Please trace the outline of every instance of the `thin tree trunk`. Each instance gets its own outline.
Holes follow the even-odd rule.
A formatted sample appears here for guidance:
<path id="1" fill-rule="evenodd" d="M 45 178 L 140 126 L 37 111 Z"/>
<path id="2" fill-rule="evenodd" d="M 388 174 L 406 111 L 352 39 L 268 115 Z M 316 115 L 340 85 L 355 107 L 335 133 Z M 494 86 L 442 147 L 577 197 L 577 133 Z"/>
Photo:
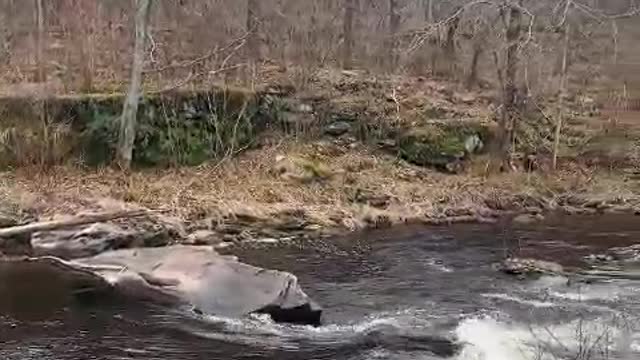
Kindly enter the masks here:
<path id="1" fill-rule="evenodd" d="M 145 54 L 145 47 L 147 35 L 147 29 L 152 0 L 136 0 L 137 10 L 135 23 L 135 43 L 132 70 L 129 88 L 125 101 L 121 117 L 118 152 L 118 161 L 120 166 L 124 169 L 129 169 L 132 161 L 137 119 L 137 114 L 141 89 L 142 76 Z"/>
<path id="2" fill-rule="evenodd" d="M 424 0 L 423 7 L 424 5 L 425 17 L 425 21 L 429 23 L 433 23 L 434 21 L 434 10 L 433 5 L 434 0 Z"/>
<path id="3" fill-rule="evenodd" d="M 390 35 L 389 43 L 389 47 L 391 51 L 390 66 L 390 70 L 392 71 L 398 66 L 399 58 L 399 42 L 397 38 L 398 33 L 400 25 L 400 17 L 397 0 L 389 0 L 389 37 Z"/>
<path id="4" fill-rule="evenodd" d="M 345 14 L 343 26 L 343 34 L 344 38 L 343 51 L 343 57 L 342 61 L 344 69 L 349 69 L 353 68 L 353 56 L 354 36 L 353 32 L 354 30 L 354 21 L 356 6 L 357 5 L 356 0 L 346 0 Z"/>
<path id="5" fill-rule="evenodd" d="M 260 25 L 260 0 L 247 0 L 246 30 L 248 34 L 248 44 L 249 53 L 251 60 L 255 61 L 259 61 L 262 55 L 260 45 Z"/>
<path id="6" fill-rule="evenodd" d="M 560 87 L 559 92 L 558 113 L 554 137 L 554 141 L 552 165 L 553 169 L 557 170 L 557 161 L 562 127 L 563 125 L 564 100 L 566 95 L 567 81 L 568 53 L 570 34 L 570 24 L 567 23 L 564 30 L 564 41 Z"/>
<path id="7" fill-rule="evenodd" d="M 44 13 L 43 0 L 36 0 L 36 16 L 37 24 L 36 47 L 36 55 L 37 71 L 36 82 L 46 82 L 46 75 L 44 57 L 45 26 L 44 19 Z"/>
<path id="8" fill-rule="evenodd" d="M 469 76 L 467 80 L 467 87 L 470 89 L 474 87 L 478 82 L 478 65 L 480 58 L 484 51 L 484 43 L 479 43 L 474 45 L 472 58 L 470 66 Z"/>
<path id="9" fill-rule="evenodd" d="M 494 156 L 501 161 L 502 169 L 506 171 L 510 169 L 510 151 L 517 112 L 517 87 L 516 82 L 519 58 L 518 53 L 518 42 L 520 38 L 522 13 L 518 6 L 511 6 L 509 9 L 509 18 L 506 31 L 506 39 L 507 45 L 505 67 L 503 103 L 502 115 L 499 120 L 497 143 Z"/>
<path id="10" fill-rule="evenodd" d="M 449 74 L 453 74 L 455 72 L 456 54 L 456 40 L 455 42 L 457 32 L 460 22 L 460 16 L 456 16 L 448 22 L 447 27 L 447 33 L 444 45 L 444 53 L 445 59 L 449 65 Z"/>
<path id="11" fill-rule="evenodd" d="M 614 48 L 613 51 L 613 64 L 617 66 L 618 60 L 618 50 L 619 52 L 618 46 L 618 42 L 619 30 L 617 24 L 618 23 L 614 20 L 612 21 L 613 41 Z"/>

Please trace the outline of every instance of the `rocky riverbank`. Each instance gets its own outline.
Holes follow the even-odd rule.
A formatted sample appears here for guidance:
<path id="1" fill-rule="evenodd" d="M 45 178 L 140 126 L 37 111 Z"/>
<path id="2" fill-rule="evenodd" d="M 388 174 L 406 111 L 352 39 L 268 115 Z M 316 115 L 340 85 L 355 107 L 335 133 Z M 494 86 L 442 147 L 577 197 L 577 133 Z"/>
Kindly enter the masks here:
<path id="1" fill-rule="evenodd" d="M 122 220 L 85 229 L 73 229 L 71 233 L 34 234 L 33 246 L 44 246 L 54 239 L 68 239 L 68 244 L 93 242 L 93 238 L 109 238 L 110 248 L 160 246 L 175 243 L 222 246 L 260 242 L 269 243 L 298 238 L 316 238 L 339 233 L 411 223 L 442 224 L 473 221 L 493 221 L 506 215 L 521 223 L 532 223 L 550 213 L 595 214 L 606 212 L 640 213 L 640 186 L 637 182 L 635 132 L 629 128 L 619 140 L 614 130 L 605 134 L 593 130 L 600 114 L 594 101 L 582 95 L 567 103 L 572 115 L 567 123 L 567 141 L 580 137 L 581 141 L 563 151 L 557 171 L 550 170 L 543 152 L 532 157 L 520 151 L 514 158 L 514 172 L 487 174 L 486 144 L 491 140 L 495 111 L 491 94 L 464 90 L 455 84 L 419 77 L 379 77 L 361 71 L 320 71 L 307 89 L 297 91 L 280 78 L 259 92 L 261 109 L 268 109 L 269 118 L 257 116 L 250 119 L 268 121 L 245 148 L 232 137 L 224 156 L 201 161 L 195 166 L 182 165 L 142 167 L 128 174 L 106 167 L 92 167 L 75 154 L 47 167 L 28 165 L 13 167 L 0 174 L 0 200 L 5 208 L 1 226 L 85 213 L 136 208 L 162 210 L 162 215 L 131 221 Z M 189 106 L 180 108 L 175 118 L 201 122 L 206 113 L 191 114 Z M 3 151 L 15 150 L 11 143 L 2 143 Z M 153 140 L 163 139 L 164 129 Z"/>
<path id="2" fill-rule="evenodd" d="M 88 243 L 102 250 L 106 241 L 111 248 L 158 246 L 176 243 L 203 245 L 226 246 L 258 242 L 271 243 L 299 238 L 316 238 L 341 233 L 408 223 L 443 224 L 474 221 L 493 221 L 506 216 L 521 224 L 537 222 L 549 213 L 595 214 L 607 212 L 640 213 L 640 201 L 633 183 L 619 181 L 604 172 L 585 176 L 567 174 L 550 177 L 537 174 L 512 173 L 486 177 L 469 175 L 447 175 L 387 158 L 351 151 L 339 156 L 326 158 L 332 176 L 307 182 L 285 177 L 272 169 L 279 164 L 277 157 L 287 152 L 279 147 L 270 151 L 250 152 L 219 166 L 163 171 L 144 171 L 125 176 L 112 170 L 81 170 L 73 168 L 59 168 L 48 174 L 29 174 L 24 169 L 4 175 L 4 226 L 38 220 L 52 219 L 91 212 L 146 208 L 164 211 L 151 217 L 100 224 L 87 228 L 52 233 L 34 234 L 32 242 L 35 247 L 45 247 L 52 242 L 64 241 L 71 253 L 75 244 L 81 244 L 84 252 Z M 19 248 L 20 241 L 12 243 Z"/>

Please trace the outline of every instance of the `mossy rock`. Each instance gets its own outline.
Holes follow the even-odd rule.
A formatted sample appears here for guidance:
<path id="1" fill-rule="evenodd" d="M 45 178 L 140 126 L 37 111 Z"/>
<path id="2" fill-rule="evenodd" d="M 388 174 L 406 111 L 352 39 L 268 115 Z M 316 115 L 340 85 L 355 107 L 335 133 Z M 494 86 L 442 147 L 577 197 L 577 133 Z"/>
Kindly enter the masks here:
<path id="1" fill-rule="evenodd" d="M 479 123 L 460 123 L 432 124 L 422 127 L 409 130 L 401 136 L 398 143 L 400 156 L 411 163 L 422 166 L 431 166 L 450 172 L 456 172 L 460 169 L 458 165 L 472 155 L 483 151 L 487 142 L 491 139 L 491 130 Z"/>

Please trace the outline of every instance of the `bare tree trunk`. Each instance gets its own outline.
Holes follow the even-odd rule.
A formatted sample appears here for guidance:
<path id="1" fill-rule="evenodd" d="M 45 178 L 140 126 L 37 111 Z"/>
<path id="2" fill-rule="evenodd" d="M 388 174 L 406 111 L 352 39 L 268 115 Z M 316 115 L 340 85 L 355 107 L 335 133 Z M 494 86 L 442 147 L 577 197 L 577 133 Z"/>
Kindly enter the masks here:
<path id="1" fill-rule="evenodd" d="M 564 41 L 560 87 L 559 92 L 558 113 L 555 130 L 554 139 L 552 166 L 555 171 L 557 168 L 557 161 L 562 127 L 563 125 L 564 100 L 566 95 L 568 58 L 568 53 L 570 34 L 570 24 L 566 23 L 564 31 Z"/>
<path id="2" fill-rule="evenodd" d="M 246 30 L 248 34 L 248 47 L 251 60 L 258 61 L 261 59 L 260 28 L 260 0 L 247 0 Z"/>
<path id="3" fill-rule="evenodd" d="M 509 11 L 509 17 L 506 32 L 506 39 L 507 45 L 505 65 L 504 88 L 502 110 L 502 114 L 499 120 L 497 143 L 494 156 L 501 161 L 502 169 L 506 171 L 510 169 L 510 151 L 514 128 L 517 115 L 517 87 L 516 82 L 519 58 L 518 53 L 519 42 L 521 31 L 521 24 L 522 14 L 519 6 L 510 6 Z"/>
<path id="4" fill-rule="evenodd" d="M 447 23 L 447 33 L 445 41 L 443 50 L 446 61 L 450 64 L 449 69 L 450 74 L 454 72 L 455 68 L 456 54 L 456 36 L 457 32 L 460 22 L 460 16 L 456 16 Z"/>
<path id="5" fill-rule="evenodd" d="M 135 24 L 135 43 L 132 70 L 129 88 L 125 101 L 121 117 L 118 152 L 118 161 L 120 166 L 124 169 L 129 169 L 132 161 L 135 138 L 138 106 L 141 90 L 142 73 L 143 69 L 145 54 L 145 47 L 147 35 L 147 29 L 152 0 L 136 0 L 137 10 Z"/>
<path id="6" fill-rule="evenodd" d="M 399 58 L 399 42 L 397 36 L 399 30 L 400 24 L 400 18 L 397 0 L 389 0 L 389 48 L 391 52 L 391 57 L 389 63 L 391 72 L 398 66 Z"/>
<path id="7" fill-rule="evenodd" d="M 344 69 L 349 69 L 353 68 L 353 56 L 354 36 L 353 32 L 354 28 L 354 22 L 355 12 L 357 4 L 357 0 L 346 0 L 345 14 L 343 26 L 343 34 L 344 38 L 343 51 L 343 57 L 342 61 Z"/>
<path id="8" fill-rule="evenodd" d="M 485 45 L 483 41 L 476 40 L 476 42 L 473 47 L 473 52 L 468 79 L 467 80 L 467 87 L 470 89 L 474 87 L 478 82 L 478 65 L 480 58 L 483 54 Z"/>
<path id="9" fill-rule="evenodd" d="M 37 71 L 36 82 L 46 82 L 46 76 L 44 54 L 45 29 L 43 0 L 36 0 L 36 16 L 37 24 L 36 47 L 36 53 Z"/>
<path id="10" fill-rule="evenodd" d="M 433 23 L 434 21 L 434 10 L 433 6 L 434 4 L 434 0 L 423 0 L 423 4 L 425 13 L 425 21 L 429 23 Z"/>
<path id="11" fill-rule="evenodd" d="M 613 46 L 614 46 L 613 53 L 613 64 L 617 66 L 618 60 L 618 50 L 619 52 L 618 43 L 619 31 L 618 26 L 616 20 L 612 20 Z"/>

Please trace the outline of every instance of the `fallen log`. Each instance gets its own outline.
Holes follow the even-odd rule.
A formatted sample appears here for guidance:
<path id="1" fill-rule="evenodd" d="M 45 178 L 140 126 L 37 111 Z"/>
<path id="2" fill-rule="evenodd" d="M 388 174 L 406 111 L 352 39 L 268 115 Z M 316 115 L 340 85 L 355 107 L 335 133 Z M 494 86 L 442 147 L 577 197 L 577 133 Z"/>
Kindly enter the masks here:
<path id="1" fill-rule="evenodd" d="M 86 214 L 80 215 L 70 218 L 39 222 L 32 223 L 24 225 L 9 227 L 0 229 L 0 243 L 4 239 L 22 235 L 29 235 L 36 232 L 57 230 L 82 225 L 108 221 L 124 218 L 128 218 L 139 217 L 151 214 L 154 211 L 146 210 L 126 210 L 122 211 L 93 214 Z"/>

